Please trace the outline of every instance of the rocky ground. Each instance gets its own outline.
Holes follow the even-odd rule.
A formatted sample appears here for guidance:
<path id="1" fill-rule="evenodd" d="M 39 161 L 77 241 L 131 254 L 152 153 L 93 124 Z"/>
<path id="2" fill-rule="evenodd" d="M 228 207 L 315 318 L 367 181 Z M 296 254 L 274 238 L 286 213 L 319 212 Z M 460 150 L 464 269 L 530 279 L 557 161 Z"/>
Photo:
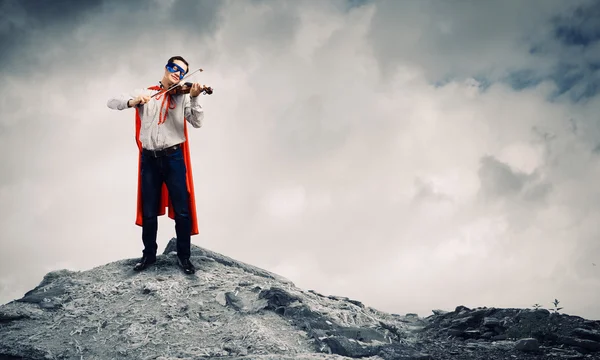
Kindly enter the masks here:
<path id="1" fill-rule="evenodd" d="M 327 296 L 295 287 L 293 283 L 277 275 L 193 245 L 192 258 L 198 269 L 195 275 L 186 275 L 176 266 L 175 241 L 173 238 L 154 266 L 139 274 L 131 270 L 137 258 L 118 261 L 83 272 L 58 271 L 47 274 L 39 285 L 21 298 L 0 307 L 0 359 L 30 360 L 55 359 L 183 360 L 216 358 L 229 359 L 341 359 L 361 358 L 372 360 L 405 359 L 600 359 L 600 322 L 543 310 L 483 308 L 470 309 L 460 306 L 450 312 L 436 310 L 425 319 L 412 314 L 401 315 L 385 313 L 364 305 L 360 301 L 337 296 Z"/>

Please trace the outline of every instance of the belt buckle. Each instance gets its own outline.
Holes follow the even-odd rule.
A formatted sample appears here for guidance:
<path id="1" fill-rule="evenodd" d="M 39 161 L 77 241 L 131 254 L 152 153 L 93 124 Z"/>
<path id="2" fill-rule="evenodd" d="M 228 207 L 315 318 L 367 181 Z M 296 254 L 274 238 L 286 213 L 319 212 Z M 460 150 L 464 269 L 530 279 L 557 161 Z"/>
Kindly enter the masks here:
<path id="1" fill-rule="evenodd" d="M 178 148 L 178 144 L 177 144 L 175 145 L 174 145 L 164 149 L 166 155 L 167 154 L 171 154 L 175 152 Z"/>

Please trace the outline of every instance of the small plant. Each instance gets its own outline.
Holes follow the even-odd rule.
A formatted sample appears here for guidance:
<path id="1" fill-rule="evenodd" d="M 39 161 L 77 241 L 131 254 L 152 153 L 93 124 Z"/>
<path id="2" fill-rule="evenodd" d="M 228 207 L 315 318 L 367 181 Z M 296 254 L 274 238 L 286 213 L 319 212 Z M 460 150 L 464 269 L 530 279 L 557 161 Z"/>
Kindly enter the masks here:
<path id="1" fill-rule="evenodd" d="M 536 304 L 533 305 L 533 308 L 537 310 L 541 308 L 541 305 L 536 303 Z"/>
<path id="2" fill-rule="evenodd" d="M 563 307 L 558 307 L 559 302 L 560 303 L 556 298 L 553 303 L 555 307 L 552 309 L 551 309 L 554 313 L 558 313 L 559 310 L 563 309 Z"/>

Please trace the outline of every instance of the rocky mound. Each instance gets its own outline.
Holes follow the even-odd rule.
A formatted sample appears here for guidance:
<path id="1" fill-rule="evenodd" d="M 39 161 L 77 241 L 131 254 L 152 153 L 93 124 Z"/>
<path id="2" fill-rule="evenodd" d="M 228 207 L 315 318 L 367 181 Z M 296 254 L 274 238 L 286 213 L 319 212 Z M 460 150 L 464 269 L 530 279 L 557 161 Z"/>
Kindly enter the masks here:
<path id="1" fill-rule="evenodd" d="M 419 338 L 443 348 L 448 355 L 439 355 L 439 359 L 449 359 L 456 355 L 462 355 L 458 358 L 480 359 L 507 359 L 511 358 L 552 359 L 600 359 L 600 321 L 594 321 L 542 309 L 514 309 L 482 308 L 470 309 L 459 305 L 453 312 L 434 310 L 434 315 L 425 319 L 428 323 L 419 334 Z"/>
<path id="2" fill-rule="evenodd" d="M 194 276 L 186 275 L 176 266 L 175 239 L 172 239 L 155 265 L 140 273 L 131 270 L 137 259 L 121 260 L 83 272 L 59 271 L 48 273 L 39 285 L 21 298 L 0 307 L 0 359 L 126 359 L 163 360 L 220 358 L 229 359 L 465 359 L 500 359 L 597 358 L 600 353 L 599 322 L 540 310 L 479 308 L 472 310 L 460 306 L 453 312 L 434 311 L 434 315 L 423 319 L 411 313 L 404 316 L 382 312 L 346 297 L 321 295 L 313 291 L 298 289 L 292 282 L 277 275 L 192 244 L 192 259 L 199 269 Z"/>

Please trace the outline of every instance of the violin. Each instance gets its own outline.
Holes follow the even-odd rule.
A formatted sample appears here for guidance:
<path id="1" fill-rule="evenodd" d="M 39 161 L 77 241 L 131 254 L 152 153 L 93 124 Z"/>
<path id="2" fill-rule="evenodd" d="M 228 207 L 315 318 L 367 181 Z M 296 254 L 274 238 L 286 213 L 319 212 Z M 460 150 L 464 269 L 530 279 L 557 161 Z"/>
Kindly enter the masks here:
<path id="1" fill-rule="evenodd" d="M 172 95 L 189 94 L 191 90 L 193 83 L 189 82 L 185 82 L 183 85 L 179 84 L 177 85 L 173 88 L 167 91 L 168 94 Z M 210 95 L 214 92 L 213 91 L 212 87 L 204 86 L 199 90 L 201 90 L 201 94 L 206 94 Z"/>
<path id="2" fill-rule="evenodd" d="M 149 97 L 152 98 L 161 94 L 167 93 L 170 95 L 174 95 L 189 94 L 193 85 L 193 82 L 180 82 L 164 90 L 162 90 Z M 213 91 L 212 87 L 202 86 L 200 90 L 202 94 L 212 95 Z M 200 68 L 191 73 L 184 77 L 184 79 L 189 78 L 193 73 L 204 71 Z"/>
<path id="3" fill-rule="evenodd" d="M 186 82 L 182 84 L 179 83 L 170 87 L 169 89 L 160 91 L 151 96 L 151 98 L 166 93 L 172 95 L 190 94 L 193 83 L 191 82 Z M 212 87 L 203 86 L 200 90 L 201 90 L 200 94 L 207 94 L 209 95 L 213 93 Z"/>

